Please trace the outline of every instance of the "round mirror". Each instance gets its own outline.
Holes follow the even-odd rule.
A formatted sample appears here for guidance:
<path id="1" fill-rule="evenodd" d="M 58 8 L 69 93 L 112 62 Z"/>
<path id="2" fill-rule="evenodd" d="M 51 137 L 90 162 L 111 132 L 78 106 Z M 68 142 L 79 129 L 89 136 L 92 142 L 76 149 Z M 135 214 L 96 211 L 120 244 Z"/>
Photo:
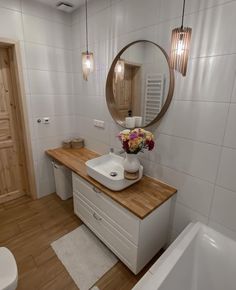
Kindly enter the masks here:
<path id="1" fill-rule="evenodd" d="M 114 60 L 111 66 L 107 77 L 106 90 L 106 99 L 109 110 L 114 120 L 120 125 L 127 128 L 142 127 L 146 127 L 158 121 L 165 113 L 172 99 L 174 87 L 174 77 L 173 70 L 170 68 L 168 55 L 160 46 L 152 42 L 145 40 L 139 40 L 129 44 L 120 51 Z"/>

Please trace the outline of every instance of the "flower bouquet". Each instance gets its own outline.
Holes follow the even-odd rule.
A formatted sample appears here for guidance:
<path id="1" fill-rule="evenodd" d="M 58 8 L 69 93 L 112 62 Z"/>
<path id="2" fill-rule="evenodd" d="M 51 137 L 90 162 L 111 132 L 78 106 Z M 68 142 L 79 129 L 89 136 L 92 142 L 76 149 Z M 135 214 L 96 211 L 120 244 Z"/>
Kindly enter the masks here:
<path id="1" fill-rule="evenodd" d="M 120 132 L 118 136 L 122 144 L 122 146 L 126 153 L 131 154 L 136 154 L 140 152 L 141 151 L 142 153 L 144 149 L 148 149 L 150 152 L 154 147 L 155 143 L 154 141 L 154 137 L 152 133 L 141 128 L 135 128 L 137 129 L 129 130 L 127 129 Z"/>
<path id="2" fill-rule="evenodd" d="M 137 154 L 144 151 L 144 149 L 151 151 L 154 147 L 155 146 L 154 137 L 152 133 L 141 128 L 135 128 L 137 129 L 129 130 L 127 129 L 120 132 L 118 136 L 122 144 L 123 149 L 126 153 L 126 157 L 124 161 L 124 174 L 125 178 L 130 179 L 137 179 L 139 176 L 140 163 L 137 157 Z"/>

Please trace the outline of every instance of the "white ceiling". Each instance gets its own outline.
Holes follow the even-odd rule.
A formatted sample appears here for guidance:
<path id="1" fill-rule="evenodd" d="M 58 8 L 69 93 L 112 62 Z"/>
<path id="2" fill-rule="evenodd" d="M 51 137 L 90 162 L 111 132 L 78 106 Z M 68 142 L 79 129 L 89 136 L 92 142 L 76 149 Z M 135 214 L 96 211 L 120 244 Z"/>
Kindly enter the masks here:
<path id="1" fill-rule="evenodd" d="M 85 3 L 85 0 L 33 0 L 35 1 L 43 3 L 51 6 L 56 8 L 57 4 L 61 2 L 63 2 L 71 4 L 74 6 L 73 10 L 76 10 L 77 8 Z"/>

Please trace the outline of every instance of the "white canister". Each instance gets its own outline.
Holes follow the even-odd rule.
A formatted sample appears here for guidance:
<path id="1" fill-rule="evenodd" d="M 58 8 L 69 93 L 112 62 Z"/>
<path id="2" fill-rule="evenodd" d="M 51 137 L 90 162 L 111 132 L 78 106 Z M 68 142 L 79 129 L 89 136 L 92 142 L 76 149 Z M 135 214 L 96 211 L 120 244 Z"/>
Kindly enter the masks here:
<path id="1" fill-rule="evenodd" d="M 131 128 L 135 128 L 135 118 L 133 117 L 126 117 L 125 120 L 125 124 L 126 128 L 133 129 Z"/>
<path id="2" fill-rule="evenodd" d="M 135 120 L 135 127 L 141 127 L 142 125 L 142 117 L 140 116 L 135 116 L 133 117 Z"/>

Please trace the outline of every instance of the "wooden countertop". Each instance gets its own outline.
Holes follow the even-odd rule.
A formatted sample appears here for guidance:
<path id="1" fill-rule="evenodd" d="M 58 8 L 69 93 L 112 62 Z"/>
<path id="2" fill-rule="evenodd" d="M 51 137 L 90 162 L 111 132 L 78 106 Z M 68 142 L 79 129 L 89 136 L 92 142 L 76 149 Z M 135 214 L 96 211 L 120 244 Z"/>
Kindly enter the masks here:
<path id="1" fill-rule="evenodd" d="M 80 176 L 95 186 L 108 196 L 133 213 L 133 214 L 142 219 L 148 215 L 177 192 L 176 189 L 160 181 L 150 177 L 144 176 L 140 181 L 121 191 L 112 191 L 105 187 L 89 176 L 87 174 L 85 162 L 90 159 L 92 159 L 100 155 L 85 148 L 77 149 L 68 149 L 58 148 L 56 149 L 51 149 L 46 151 L 46 154 L 53 158 L 55 160 L 61 163 Z"/>

